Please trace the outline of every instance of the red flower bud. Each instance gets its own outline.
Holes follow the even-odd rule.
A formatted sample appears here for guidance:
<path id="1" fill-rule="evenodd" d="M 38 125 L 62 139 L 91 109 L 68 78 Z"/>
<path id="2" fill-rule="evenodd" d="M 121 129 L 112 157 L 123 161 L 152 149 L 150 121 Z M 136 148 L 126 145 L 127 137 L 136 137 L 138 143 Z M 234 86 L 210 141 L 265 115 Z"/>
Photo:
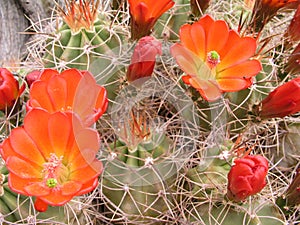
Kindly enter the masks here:
<path id="1" fill-rule="evenodd" d="M 126 75 L 129 82 L 132 82 L 145 77 L 150 77 L 152 74 L 155 64 L 156 60 L 156 56 L 162 54 L 162 49 L 161 42 L 160 42 L 153 37 L 149 36 L 147 36 L 140 39 L 135 48 L 131 59 L 131 64 L 130 64 Z"/>
<path id="2" fill-rule="evenodd" d="M 261 105 L 258 114 L 261 118 L 266 118 L 283 117 L 297 112 L 300 111 L 300 77 L 292 80 L 278 87 L 267 96 L 260 104 Z"/>
<path id="3" fill-rule="evenodd" d="M 6 69 L 4 68 L 0 68 L 0 110 L 2 110 L 6 108 L 7 107 L 12 107 L 15 101 L 20 95 L 24 90 L 25 86 L 22 86 L 20 89 L 19 86 L 18 81 L 14 78 L 13 74 Z"/>
<path id="4" fill-rule="evenodd" d="M 39 78 L 42 72 L 38 70 L 33 70 L 33 71 L 26 75 L 25 79 L 28 86 L 30 89 L 31 84 Z"/>
<path id="5" fill-rule="evenodd" d="M 249 196 L 253 195 L 259 192 L 263 189 L 266 184 L 265 178 L 267 174 L 268 168 L 268 162 L 263 156 L 257 155 L 251 156 L 245 156 L 244 158 L 236 159 L 228 175 L 228 188 L 227 195 L 230 200 L 239 201 L 243 201 Z"/>

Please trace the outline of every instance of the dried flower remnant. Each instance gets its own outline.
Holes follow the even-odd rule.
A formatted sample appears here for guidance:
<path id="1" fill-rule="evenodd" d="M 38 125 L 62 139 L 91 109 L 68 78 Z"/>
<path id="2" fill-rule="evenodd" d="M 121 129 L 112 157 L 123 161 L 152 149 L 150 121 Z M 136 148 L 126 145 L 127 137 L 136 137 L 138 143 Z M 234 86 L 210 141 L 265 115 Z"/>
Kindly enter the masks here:
<path id="1" fill-rule="evenodd" d="M 296 74 L 300 72 L 300 42 L 298 45 L 289 57 L 286 66 L 285 71 L 288 73 L 292 74 Z"/>
<path id="2" fill-rule="evenodd" d="M 285 8 L 299 4 L 298 0 L 256 0 L 252 11 L 252 15 L 251 20 L 249 25 L 249 29 L 253 32 L 259 33 L 270 20 L 276 15 L 279 10 Z"/>
<path id="3" fill-rule="evenodd" d="M 296 42 L 300 40 L 300 5 L 299 5 L 293 18 L 291 21 L 289 26 L 285 35 L 289 38 L 288 39 L 294 42 Z"/>
<path id="4" fill-rule="evenodd" d="M 300 204 L 300 169 L 298 169 L 295 176 L 292 181 L 287 190 L 285 194 L 286 197 L 285 197 L 287 205 L 291 206 L 295 206 Z"/>
<path id="5" fill-rule="evenodd" d="M 105 88 L 97 84 L 93 76 L 88 71 L 80 71 L 76 69 L 70 69 L 66 70 L 61 73 L 55 70 L 49 69 L 45 69 L 41 74 L 39 79 L 33 83 L 30 89 L 30 97 L 27 103 L 27 109 L 29 110 L 33 108 L 42 108 L 50 112 L 65 111 L 72 111 L 78 114 L 87 126 L 89 126 L 99 119 L 102 114 L 106 111 L 108 102 Z"/>
<path id="6" fill-rule="evenodd" d="M 8 183 L 11 190 L 24 195 L 36 197 L 36 209 L 42 211 L 47 210 L 47 205 L 56 206 L 60 206 L 65 204 L 75 196 L 86 194 L 95 188 L 98 183 L 98 177 L 103 168 L 102 163 L 95 158 L 99 148 L 99 137 L 97 132 L 90 128 L 85 127 L 77 115 L 70 112 L 57 112 L 52 114 L 41 109 L 32 109 L 25 117 L 23 126 L 13 129 L 9 137 L 1 144 L 0 149 L 1 156 L 5 160 L 6 166 L 9 171 Z"/>
<path id="7" fill-rule="evenodd" d="M 180 30 L 180 37 L 181 43 L 174 44 L 171 48 L 171 53 L 176 60 L 181 69 L 187 74 L 181 78 L 184 82 L 198 90 L 203 98 L 209 101 L 214 101 L 220 98 L 223 92 L 234 92 L 248 88 L 252 83 L 252 78 L 260 72 L 262 68 L 261 64 L 258 60 L 253 58 L 255 54 L 257 45 L 256 40 L 251 37 L 241 37 L 235 30 L 230 30 L 226 22 L 222 20 L 214 20 L 210 15 L 206 15 L 192 25 L 189 24 L 183 25 Z"/>
<path id="8" fill-rule="evenodd" d="M 191 0 L 190 3 L 191 8 L 192 12 L 193 15 L 197 17 L 200 17 L 198 16 L 203 15 L 206 10 L 209 6 L 211 1 L 209 0 Z"/>
<path id="9" fill-rule="evenodd" d="M 250 156 L 249 155 L 242 158 L 236 159 L 228 175 L 228 180 L 227 195 L 229 199 L 237 202 L 245 200 L 246 198 L 259 192 L 263 189 L 266 184 L 266 177 L 268 170 L 268 161 L 262 156 L 258 155 L 254 155 Z"/>
<path id="10" fill-rule="evenodd" d="M 300 111 L 300 78 L 296 78 L 278 87 L 273 91 L 264 99 L 256 106 L 254 108 L 255 114 L 262 118 L 262 119 L 267 118 L 271 118 L 280 117 L 280 118 L 296 113 Z"/>
<path id="11" fill-rule="evenodd" d="M 4 68 L 0 68 L 0 110 L 4 110 L 8 108 L 12 107 L 15 102 L 25 89 L 25 87 L 23 84 L 20 88 L 17 80 L 16 80 L 11 72 Z"/>
<path id="12" fill-rule="evenodd" d="M 128 0 L 131 19 L 131 37 L 133 40 L 137 40 L 141 38 L 142 37 L 147 36 L 151 34 L 151 31 L 159 17 L 168 10 L 176 3 L 171 0 L 162 0 L 158 1 L 146 0 Z"/>
<path id="13" fill-rule="evenodd" d="M 81 0 L 77 1 L 71 0 L 73 1 L 66 1 L 66 5 L 67 11 L 66 13 L 57 3 L 57 6 L 62 17 L 65 23 L 70 27 L 73 32 L 79 32 L 81 28 L 85 28 L 87 30 L 93 30 L 93 25 L 97 17 L 97 10 L 100 3 L 100 1 L 99 0 L 93 1 L 95 0 Z"/>
<path id="14" fill-rule="evenodd" d="M 131 82 L 137 83 L 142 78 L 146 78 L 151 76 L 153 72 L 155 66 L 156 60 L 156 56 L 162 54 L 162 49 L 161 42 L 156 39 L 155 38 L 150 36 L 147 36 L 140 39 L 135 47 L 128 70 L 126 76 L 128 81 Z"/>

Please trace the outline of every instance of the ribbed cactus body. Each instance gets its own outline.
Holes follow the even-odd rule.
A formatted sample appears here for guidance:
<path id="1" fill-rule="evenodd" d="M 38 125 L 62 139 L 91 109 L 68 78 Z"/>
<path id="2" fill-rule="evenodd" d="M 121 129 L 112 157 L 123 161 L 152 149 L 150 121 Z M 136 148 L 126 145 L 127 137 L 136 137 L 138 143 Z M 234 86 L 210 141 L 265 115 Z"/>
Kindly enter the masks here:
<path id="1" fill-rule="evenodd" d="M 147 221 L 151 221 L 151 218 L 158 218 L 166 212 L 172 205 L 173 201 L 173 197 L 170 190 L 174 184 L 177 174 L 176 165 L 170 160 L 163 159 L 171 152 L 171 140 L 165 136 L 161 137 L 154 137 L 155 140 L 146 141 L 137 145 L 134 149 L 127 146 L 123 141 L 117 141 L 112 148 L 112 154 L 116 154 L 116 158 L 106 161 L 105 168 L 103 175 L 102 186 L 102 191 L 107 200 L 107 207 L 111 209 L 111 218 L 116 219 L 125 215 L 130 225 L 130 221 L 139 222 L 143 224 Z"/>
<path id="2" fill-rule="evenodd" d="M 199 203 L 197 207 L 192 209 L 188 216 L 190 219 L 191 224 L 215 224 L 230 225 L 234 224 L 245 225 L 281 225 L 286 224 L 284 219 L 279 210 L 273 203 L 266 201 L 254 201 L 250 204 L 246 204 L 238 206 L 234 206 L 229 204 L 224 206 L 222 202 L 218 204 Z"/>

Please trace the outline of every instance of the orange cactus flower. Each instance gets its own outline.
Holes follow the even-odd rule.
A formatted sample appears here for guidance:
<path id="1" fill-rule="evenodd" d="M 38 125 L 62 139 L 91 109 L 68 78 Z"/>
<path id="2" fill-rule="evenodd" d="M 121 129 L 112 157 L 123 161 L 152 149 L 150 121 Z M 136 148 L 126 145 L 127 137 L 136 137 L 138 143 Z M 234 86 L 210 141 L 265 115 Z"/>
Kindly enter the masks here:
<path id="1" fill-rule="evenodd" d="M 171 8 L 171 7 L 176 3 L 171 0 L 162 0 L 158 1 L 146 0 L 128 0 L 130 13 L 131 17 L 131 37 L 133 40 L 137 40 L 144 36 L 146 36 L 150 35 L 151 31 L 151 30 L 154 26 L 156 22 L 162 14 Z"/>
<path id="2" fill-rule="evenodd" d="M 8 107 L 12 107 L 18 97 L 21 95 L 25 88 L 23 84 L 20 88 L 18 82 L 14 77 L 13 74 L 6 69 L 4 68 L 0 68 L 0 110 L 3 110 Z"/>
<path id="3" fill-rule="evenodd" d="M 282 117 L 296 113 L 300 111 L 300 77 L 292 80 L 278 87 L 267 96 L 259 105 L 254 108 L 257 112 L 254 113 L 258 115 L 262 118 L 267 118 Z"/>
<path id="4" fill-rule="evenodd" d="M 38 197 L 35 205 L 37 210 L 46 211 L 47 205 L 58 206 L 64 205 L 74 197 L 80 195 L 88 193 L 96 187 L 98 183 L 98 177 L 103 169 L 102 163 L 96 159 L 96 154 L 99 149 L 99 137 L 96 131 L 83 125 L 81 120 L 76 114 L 69 112 L 60 112 L 50 113 L 42 109 L 32 109 L 25 117 L 23 126 L 13 129 L 10 135 L 0 146 L 0 152 L 9 172 L 8 183 L 10 188 L 14 191 L 20 194 Z"/>
<path id="5" fill-rule="evenodd" d="M 137 83 L 141 78 L 146 78 L 151 76 L 153 72 L 155 66 L 156 60 L 156 56 L 162 54 L 162 49 L 161 42 L 156 39 L 155 38 L 150 36 L 146 36 L 146 37 L 141 38 L 138 42 L 134 50 L 128 70 L 126 76 L 128 81 Z"/>
<path id="6" fill-rule="evenodd" d="M 214 101 L 220 98 L 223 92 L 233 92 L 248 88 L 252 83 L 252 77 L 258 74 L 262 68 L 261 63 L 257 60 L 252 58 L 255 53 L 257 45 L 255 39 L 251 37 L 240 37 L 238 33 L 233 30 L 229 30 L 227 23 L 222 20 L 214 20 L 208 15 L 206 15 L 192 25 L 187 24 L 183 25 L 180 30 L 180 37 L 181 43 L 174 44 L 171 48 L 171 53 L 181 68 L 187 75 L 181 77 L 185 83 L 192 86 L 199 91 L 203 98 L 209 101 Z"/>
<path id="7" fill-rule="evenodd" d="M 106 89 L 97 84 L 93 76 L 88 71 L 80 71 L 76 69 L 70 69 L 66 70 L 60 74 L 58 71 L 50 69 L 45 69 L 41 74 L 39 79 L 33 83 L 30 89 L 30 98 L 27 104 L 27 110 L 34 108 L 42 108 L 52 113 L 59 111 L 72 111 L 78 114 L 83 121 L 85 125 L 90 126 L 106 111 L 108 103 Z"/>

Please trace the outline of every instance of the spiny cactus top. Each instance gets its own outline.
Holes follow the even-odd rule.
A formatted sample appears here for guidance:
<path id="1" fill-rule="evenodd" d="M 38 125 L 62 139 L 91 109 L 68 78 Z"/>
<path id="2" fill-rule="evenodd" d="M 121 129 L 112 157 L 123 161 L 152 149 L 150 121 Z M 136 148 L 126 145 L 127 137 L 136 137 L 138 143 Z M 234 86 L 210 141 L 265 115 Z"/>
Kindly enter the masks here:
<path id="1" fill-rule="evenodd" d="M 192 25 L 187 24 L 182 26 L 180 30 L 180 36 L 181 44 L 177 43 L 171 47 L 171 53 L 181 68 L 187 75 L 183 76 L 183 81 L 198 90 L 204 99 L 210 101 L 214 101 L 221 97 L 222 92 L 229 92 L 238 91 L 249 87 L 252 83 L 252 77 L 258 74 L 262 68 L 261 63 L 257 60 L 252 58 L 255 53 L 257 45 L 255 39 L 250 37 L 241 37 L 235 30 L 230 30 L 226 22 L 222 20 L 215 20 L 208 15 L 206 15 Z"/>

